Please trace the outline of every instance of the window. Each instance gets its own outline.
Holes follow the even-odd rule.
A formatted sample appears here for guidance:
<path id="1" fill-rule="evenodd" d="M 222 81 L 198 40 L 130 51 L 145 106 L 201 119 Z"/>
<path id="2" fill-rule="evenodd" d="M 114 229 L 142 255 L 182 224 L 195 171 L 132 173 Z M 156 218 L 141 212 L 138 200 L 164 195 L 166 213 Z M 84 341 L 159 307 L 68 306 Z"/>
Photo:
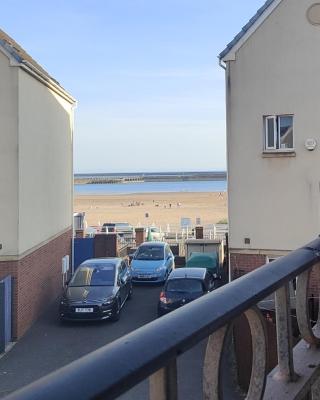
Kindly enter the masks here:
<path id="1" fill-rule="evenodd" d="M 170 250 L 169 246 L 166 246 L 165 249 L 165 259 L 167 259 L 168 258 L 170 254 Z"/>
<path id="2" fill-rule="evenodd" d="M 264 121 L 265 129 L 265 151 L 286 151 L 294 149 L 293 136 L 293 115 L 282 115 L 278 116 L 266 116 Z"/>
<path id="3" fill-rule="evenodd" d="M 126 265 L 125 261 L 122 261 L 120 265 L 119 272 L 119 274 L 122 274 L 126 269 Z"/>
<path id="4" fill-rule="evenodd" d="M 71 287 L 94 286 L 112 286 L 114 282 L 115 276 L 115 266 L 109 262 L 104 264 L 93 264 L 81 266 L 79 267 L 71 280 L 69 286 Z"/>
<path id="5" fill-rule="evenodd" d="M 204 290 L 203 285 L 201 280 L 186 278 L 187 279 L 180 278 L 176 279 L 168 280 L 167 284 L 166 291 L 170 292 L 191 293 L 200 293 L 204 292 Z"/>
<path id="6" fill-rule="evenodd" d="M 144 260 L 149 261 L 154 260 L 152 261 L 159 260 L 163 260 L 164 258 L 164 250 L 162 246 L 141 245 L 137 251 L 135 258 L 137 260 Z"/>

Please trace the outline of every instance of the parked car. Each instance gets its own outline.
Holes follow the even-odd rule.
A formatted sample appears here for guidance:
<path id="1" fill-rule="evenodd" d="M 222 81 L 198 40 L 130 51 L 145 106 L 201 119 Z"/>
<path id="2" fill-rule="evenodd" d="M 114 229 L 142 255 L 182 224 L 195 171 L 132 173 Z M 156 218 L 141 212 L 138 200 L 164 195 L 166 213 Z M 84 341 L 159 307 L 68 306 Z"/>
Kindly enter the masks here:
<path id="1" fill-rule="evenodd" d="M 164 282 L 175 267 L 173 254 L 168 244 L 164 242 L 145 242 L 139 246 L 133 257 L 131 264 L 132 278 L 133 282 Z"/>
<path id="2" fill-rule="evenodd" d="M 60 303 L 59 311 L 61 320 L 101 320 L 109 318 L 114 321 L 120 319 L 120 312 L 126 300 L 132 296 L 132 287 L 131 272 L 126 259 L 116 258 L 88 259 L 80 265 L 66 287 Z"/>
<path id="3" fill-rule="evenodd" d="M 186 263 L 186 267 L 189 268 L 206 268 L 208 272 L 210 272 L 215 279 L 219 279 L 221 276 L 221 270 L 219 264 L 219 260 L 218 253 L 216 252 L 209 253 L 197 252 L 192 252 L 189 258 Z"/>
<path id="4" fill-rule="evenodd" d="M 162 291 L 161 290 L 158 306 L 158 316 L 161 316 L 170 312 L 202 296 L 211 291 L 215 288 L 214 281 L 212 275 L 208 272 L 206 268 L 181 268 L 172 271 L 167 280 Z"/>

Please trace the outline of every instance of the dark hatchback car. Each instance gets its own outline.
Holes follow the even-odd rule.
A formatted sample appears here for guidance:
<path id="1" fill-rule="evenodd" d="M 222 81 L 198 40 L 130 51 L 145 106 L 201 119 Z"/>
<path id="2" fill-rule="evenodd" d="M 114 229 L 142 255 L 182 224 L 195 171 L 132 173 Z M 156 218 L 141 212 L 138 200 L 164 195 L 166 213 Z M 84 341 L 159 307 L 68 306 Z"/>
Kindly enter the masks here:
<path id="1" fill-rule="evenodd" d="M 120 319 L 120 311 L 126 300 L 132 296 L 132 285 L 130 269 L 128 265 L 127 260 L 119 258 L 88 259 L 80 265 L 67 285 L 60 303 L 59 311 L 61 320 L 101 320 L 109 318 L 114 321 Z"/>
<path id="2" fill-rule="evenodd" d="M 214 289 L 215 287 L 214 279 L 211 273 L 205 268 L 180 268 L 172 271 L 168 278 L 160 295 L 158 306 L 158 316 L 161 316 L 182 306 L 200 297 Z"/>

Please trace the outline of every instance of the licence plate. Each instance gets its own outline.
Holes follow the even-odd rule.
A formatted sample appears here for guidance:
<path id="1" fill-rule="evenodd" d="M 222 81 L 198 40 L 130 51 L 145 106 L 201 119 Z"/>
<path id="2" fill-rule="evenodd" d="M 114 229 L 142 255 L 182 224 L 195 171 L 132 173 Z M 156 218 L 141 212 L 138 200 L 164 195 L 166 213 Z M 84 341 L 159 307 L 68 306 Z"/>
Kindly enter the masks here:
<path id="1" fill-rule="evenodd" d="M 93 312 L 93 308 L 77 308 L 76 307 L 75 312 L 80 313 L 91 313 Z"/>
<path id="2" fill-rule="evenodd" d="M 138 278 L 143 279 L 147 279 L 152 277 L 149 275 L 138 275 Z"/>

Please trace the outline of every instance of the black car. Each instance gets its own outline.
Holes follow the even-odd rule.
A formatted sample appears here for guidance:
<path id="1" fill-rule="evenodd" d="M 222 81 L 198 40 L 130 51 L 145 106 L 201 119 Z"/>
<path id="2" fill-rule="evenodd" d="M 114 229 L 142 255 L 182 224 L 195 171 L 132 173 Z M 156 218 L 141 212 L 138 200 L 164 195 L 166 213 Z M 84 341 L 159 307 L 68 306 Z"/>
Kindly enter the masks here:
<path id="1" fill-rule="evenodd" d="M 215 288 L 215 283 L 212 275 L 208 272 L 206 268 L 179 268 L 181 269 L 176 269 L 171 272 L 161 293 L 158 305 L 158 316 L 161 316 L 186 304 L 202 296 Z"/>
<path id="2" fill-rule="evenodd" d="M 126 300 L 132 296 L 132 291 L 131 272 L 126 259 L 116 258 L 102 258 L 100 259 L 90 259 L 82 263 L 77 269 L 75 273 L 67 285 L 60 303 L 59 311 L 61 320 L 101 320 L 109 318 L 114 321 L 118 320 L 120 316 L 120 311 Z"/>

